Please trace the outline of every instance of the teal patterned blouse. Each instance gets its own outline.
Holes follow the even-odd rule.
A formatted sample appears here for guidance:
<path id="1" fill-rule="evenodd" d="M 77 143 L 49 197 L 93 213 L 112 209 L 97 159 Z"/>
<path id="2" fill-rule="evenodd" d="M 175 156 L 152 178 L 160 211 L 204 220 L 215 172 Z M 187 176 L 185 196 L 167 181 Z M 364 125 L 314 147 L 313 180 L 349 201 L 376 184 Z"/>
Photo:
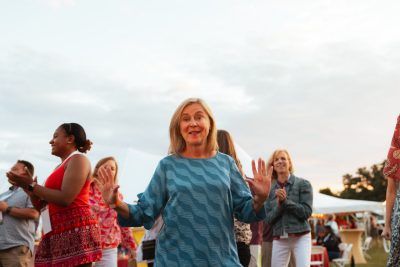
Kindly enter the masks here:
<path id="1" fill-rule="evenodd" d="M 241 266 L 238 258 L 234 234 L 234 225 L 233 220 L 234 216 L 241 221 L 248 223 L 263 220 L 265 216 L 265 210 L 261 209 L 256 215 L 252 206 L 252 196 L 249 189 L 237 168 L 233 159 L 227 155 L 218 152 L 214 157 L 203 159 L 196 159 L 179 157 L 172 155 L 166 157 L 160 161 L 150 182 L 144 193 L 138 195 L 139 200 L 137 205 L 129 205 L 129 218 L 125 219 L 119 216 L 118 220 L 121 226 L 143 226 L 147 229 L 151 228 L 160 212 L 164 221 L 164 225 L 161 229 L 157 239 L 155 266 L 230 266 Z"/>

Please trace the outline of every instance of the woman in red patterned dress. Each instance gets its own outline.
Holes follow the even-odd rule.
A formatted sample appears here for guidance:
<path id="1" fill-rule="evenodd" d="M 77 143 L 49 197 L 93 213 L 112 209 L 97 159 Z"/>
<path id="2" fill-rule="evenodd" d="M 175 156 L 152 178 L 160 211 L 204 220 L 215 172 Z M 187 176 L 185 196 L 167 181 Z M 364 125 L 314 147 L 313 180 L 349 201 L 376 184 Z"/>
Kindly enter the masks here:
<path id="1" fill-rule="evenodd" d="M 66 267 L 79 266 L 90 266 L 102 257 L 99 229 L 95 215 L 91 211 L 89 204 L 89 192 L 91 180 L 91 170 L 90 163 L 86 156 L 82 154 L 90 149 L 91 143 L 86 137 L 84 129 L 78 123 L 64 123 L 56 129 L 50 142 L 52 154 L 60 158 L 61 162 L 47 179 L 44 186 L 40 186 L 30 177 L 19 176 L 12 173 L 8 175 L 10 182 L 25 189 L 29 194 L 36 209 L 41 210 L 44 234 L 37 250 L 35 260 L 35 267 L 54 266 Z"/>
<path id="2" fill-rule="evenodd" d="M 383 173 L 387 179 L 386 208 L 386 213 L 385 226 L 382 235 L 385 239 L 391 240 L 391 244 L 386 267 L 395 267 L 400 266 L 400 115 L 398 115 L 397 121 L 393 135 L 391 145 L 389 149 L 388 154 Z"/>
<path id="3" fill-rule="evenodd" d="M 118 259 L 118 244 L 127 251 L 131 258 L 135 259 L 136 251 L 136 244 L 133 238 L 132 233 L 129 227 L 121 227 L 117 222 L 117 212 L 104 202 L 102 195 L 96 184 L 98 172 L 100 168 L 110 169 L 115 181 L 117 180 L 118 169 L 118 165 L 114 157 L 107 157 L 100 160 L 96 165 L 93 174 L 94 181 L 91 183 L 90 190 L 90 196 L 89 201 L 92 210 L 97 217 L 98 223 L 100 227 L 101 235 L 102 254 L 103 254 L 101 261 L 95 263 L 95 267 L 117 267 Z M 119 199 L 123 199 L 122 193 L 119 193 Z"/>

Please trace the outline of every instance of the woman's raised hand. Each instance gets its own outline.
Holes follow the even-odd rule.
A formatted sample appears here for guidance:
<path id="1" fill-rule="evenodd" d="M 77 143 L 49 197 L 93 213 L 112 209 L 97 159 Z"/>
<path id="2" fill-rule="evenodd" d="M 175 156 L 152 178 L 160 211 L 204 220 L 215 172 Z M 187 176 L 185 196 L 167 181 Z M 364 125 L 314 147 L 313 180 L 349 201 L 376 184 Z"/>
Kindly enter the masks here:
<path id="1" fill-rule="evenodd" d="M 115 179 L 111 169 L 108 168 L 104 166 L 101 166 L 98 171 L 98 179 L 94 179 L 94 181 L 98 187 L 100 191 L 105 202 L 106 203 L 110 205 L 116 203 L 118 197 L 118 193 L 119 185 L 115 185 Z"/>
<path id="2" fill-rule="evenodd" d="M 254 201 L 259 204 L 262 204 L 268 197 L 270 191 L 271 185 L 271 179 L 273 170 L 272 166 L 268 168 L 268 172 L 267 170 L 265 162 L 263 159 L 259 158 L 258 161 L 258 165 L 256 168 L 256 164 L 254 160 L 252 160 L 252 169 L 254 178 L 253 179 L 249 178 L 247 178 L 247 180 L 251 189 L 254 194 Z"/>

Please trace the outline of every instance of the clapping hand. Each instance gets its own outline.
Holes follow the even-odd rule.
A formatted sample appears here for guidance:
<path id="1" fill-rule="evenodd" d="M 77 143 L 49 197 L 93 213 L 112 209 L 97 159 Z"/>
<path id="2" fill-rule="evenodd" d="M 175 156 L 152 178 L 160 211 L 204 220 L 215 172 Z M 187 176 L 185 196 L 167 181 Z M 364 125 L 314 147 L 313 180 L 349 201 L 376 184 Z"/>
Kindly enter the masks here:
<path id="1" fill-rule="evenodd" d="M 284 188 L 280 188 L 282 189 L 277 189 L 275 192 L 276 198 L 277 196 L 278 204 L 281 204 L 286 200 L 287 196 L 286 189 Z"/>
<path id="2" fill-rule="evenodd" d="M 26 189 L 34 180 L 31 173 L 30 174 L 29 170 L 25 167 L 26 174 L 22 175 L 17 174 L 12 171 L 7 172 L 6 175 L 8 178 L 9 183 L 15 186 L 17 186 Z"/>
<path id="3" fill-rule="evenodd" d="M 105 203 L 110 204 L 116 203 L 117 197 L 118 199 L 118 193 L 119 185 L 115 184 L 114 176 L 111 170 L 105 166 L 101 166 L 98 171 L 98 179 L 94 179 L 94 181 L 98 187 L 100 191 L 105 202 Z"/>

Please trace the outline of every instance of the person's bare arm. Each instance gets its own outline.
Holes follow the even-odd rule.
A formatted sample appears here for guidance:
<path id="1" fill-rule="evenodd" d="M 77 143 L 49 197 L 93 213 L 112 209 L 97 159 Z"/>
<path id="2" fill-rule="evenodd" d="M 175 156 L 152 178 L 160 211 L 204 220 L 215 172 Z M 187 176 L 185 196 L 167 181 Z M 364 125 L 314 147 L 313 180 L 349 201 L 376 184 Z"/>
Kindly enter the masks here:
<path id="1" fill-rule="evenodd" d="M 386 209 L 385 226 L 382 235 L 385 239 L 390 239 L 391 237 L 391 224 L 392 210 L 394 205 L 396 193 L 396 182 L 393 178 L 387 177 L 387 181 L 388 181 L 387 185 L 386 200 Z"/>
<path id="2" fill-rule="evenodd" d="M 120 203 L 122 204 L 120 204 L 116 207 L 114 209 L 119 215 L 127 219 L 129 218 L 129 209 L 127 204 L 123 202 Z"/>
<path id="3" fill-rule="evenodd" d="M 90 163 L 86 157 L 82 155 L 74 155 L 64 167 L 65 169 L 63 181 L 61 186 L 61 190 L 50 189 L 39 185 L 35 185 L 33 193 L 41 199 L 49 203 L 53 203 L 60 206 L 67 206 L 71 204 L 81 190 L 86 181 L 90 176 Z"/>
<path id="4" fill-rule="evenodd" d="M 0 201 L 0 212 L 4 212 L 3 213 L 7 212 L 7 214 L 16 218 L 23 219 L 37 219 L 39 216 L 39 212 L 33 208 L 24 208 L 10 207 L 6 201 Z"/>
<path id="5" fill-rule="evenodd" d="M 39 198 L 38 196 L 34 195 L 34 193 L 30 191 L 25 188 L 23 188 L 24 192 L 28 195 L 34 208 L 38 211 L 40 212 L 43 207 L 47 205 L 47 202 L 44 201 Z M 37 182 L 37 179 L 35 176 L 34 182 L 38 183 Z"/>
<path id="6" fill-rule="evenodd" d="M 33 208 L 23 208 L 11 207 L 9 210 L 9 215 L 19 219 L 31 219 L 35 220 L 39 218 L 40 213 L 35 209 Z"/>

